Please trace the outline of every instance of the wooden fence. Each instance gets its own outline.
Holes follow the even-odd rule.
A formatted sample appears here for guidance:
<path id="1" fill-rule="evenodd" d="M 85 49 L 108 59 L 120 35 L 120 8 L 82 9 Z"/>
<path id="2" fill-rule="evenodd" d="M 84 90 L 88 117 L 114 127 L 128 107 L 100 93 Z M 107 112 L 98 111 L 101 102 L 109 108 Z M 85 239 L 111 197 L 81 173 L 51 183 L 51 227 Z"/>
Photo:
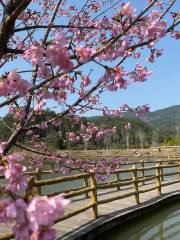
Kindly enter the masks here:
<path id="1" fill-rule="evenodd" d="M 168 159 L 179 159 L 180 158 L 180 154 L 175 152 L 173 153 L 169 153 L 168 155 Z"/>
<path id="2" fill-rule="evenodd" d="M 137 205 L 140 203 L 140 195 L 147 192 L 157 189 L 157 195 L 161 195 L 162 189 L 165 186 L 173 184 L 180 182 L 180 159 L 171 159 L 167 160 L 148 161 L 140 160 L 142 161 L 131 162 L 123 164 L 121 168 L 114 171 L 111 175 L 113 176 L 113 180 L 107 182 L 97 183 L 94 172 L 77 174 L 69 176 L 58 177 L 53 179 L 42 179 L 43 175 L 52 173 L 52 171 L 42 171 L 38 170 L 34 172 L 26 172 L 25 174 L 34 176 L 32 189 L 35 194 L 39 195 L 43 194 L 42 188 L 45 186 L 80 180 L 83 181 L 83 184 L 77 188 L 67 189 L 69 190 L 63 190 L 64 197 L 70 199 L 83 194 L 86 199 L 89 199 L 89 203 L 85 206 L 74 211 L 70 212 L 59 219 L 57 219 L 56 223 L 72 217 L 85 211 L 92 208 L 92 218 L 98 218 L 98 206 L 104 204 L 117 200 L 133 196 Z M 119 191 L 121 193 L 121 188 L 129 187 L 129 191 L 123 194 L 120 194 L 112 197 L 110 193 L 106 194 L 107 198 L 99 200 L 98 198 L 98 194 L 103 191 L 107 189 L 111 189 Z M 12 239 L 13 237 L 12 233 L 5 234 L 0 234 L 0 240 Z M 57 192 L 49 193 L 45 194 L 48 196 L 54 196 L 63 192 L 58 190 Z M 150 164 L 154 164 L 151 166 L 146 166 Z M 126 178 L 124 176 L 128 174 Z M 170 179 L 168 178 L 174 176 Z"/>

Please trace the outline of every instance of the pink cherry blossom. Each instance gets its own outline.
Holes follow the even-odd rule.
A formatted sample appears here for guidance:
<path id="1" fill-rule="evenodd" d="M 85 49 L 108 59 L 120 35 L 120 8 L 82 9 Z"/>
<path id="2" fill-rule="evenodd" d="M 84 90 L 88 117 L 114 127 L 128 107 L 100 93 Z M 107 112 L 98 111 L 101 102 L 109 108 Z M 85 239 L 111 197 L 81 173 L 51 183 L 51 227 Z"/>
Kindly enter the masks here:
<path id="1" fill-rule="evenodd" d="M 8 223 L 12 221 L 13 221 L 14 218 L 10 217 L 13 215 L 16 216 L 16 212 L 14 215 L 14 208 L 13 210 L 11 206 L 10 208 L 11 204 L 11 201 L 8 199 L 4 199 L 0 200 L 0 222 L 3 223 Z"/>
<path id="2" fill-rule="evenodd" d="M 11 71 L 3 81 L 3 82 L 0 83 L 0 96 L 4 96 L 5 97 L 9 95 L 14 95 L 18 93 L 22 95 L 24 95 L 27 91 L 30 86 L 31 86 L 28 81 L 22 79 L 20 75 L 18 74 L 16 70 L 12 70 L 14 71 Z"/>
<path id="3" fill-rule="evenodd" d="M 153 63 L 155 60 L 155 58 L 153 54 L 151 54 L 151 55 L 148 60 L 149 60 L 149 62 Z"/>
<path id="4" fill-rule="evenodd" d="M 7 182 L 6 189 L 9 191 L 13 193 L 16 193 L 27 188 L 27 181 L 25 177 L 24 175 L 23 177 L 23 166 L 20 164 L 12 164 L 10 163 L 7 168 L 5 172 L 5 177 L 8 183 Z"/>
<path id="5" fill-rule="evenodd" d="M 89 78 L 89 76 L 88 78 L 87 76 L 83 78 L 81 84 L 82 87 L 84 87 L 88 86 L 91 82 Z"/>
<path id="6" fill-rule="evenodd" d="M 4 149 L 6 145 L 6 142 L 1 142 L 0 145 L 0 154 L 3 154 Z"/>
<path id="7" fill-rule="evenodd" d="M 11 154 L 7 156 L 7 160 L 9 163 L 20 162 L 24 160 L 24 156 L 18 153 L 14 153 L 12 154 Z"/>
<path id="8" fill-rule="evenodd" d="M 96 53 L 96 50 L 92 48 L 81 46 L 83 45 L 80 45 L 76 47 L 76 51 L 77 55 L 79 58 L 80 62 L 82 62 L 82 63 L 86 62 L 90 59 L 92 55 Z"/>
<path id="9" fill-rule="evenodd" d="M 156 51 L 156 57 L 158 57 L 162 56 L 163 50 L 164 49 L 160 49 Z"/>
<path id="10" fill-rule="evenodd" d="M 144 82 L 147 78 L 148 77 L 151 75 L 151 71 L 149 71 L 146 67 L 142 67 L 140 64 L 136 64 L 136 67 L 134 71 L 132 72 L 131 77 L 135 83 L 136 82 L 138 81 L 140 82 Z"/>
<path id="11" fill-rule="evenodd" d="M 45 52 L 44 48 L 38 45 L 39 44 L 35 45 L 35 44 L 31 46 L 30 47 L 30 48 L 24 52 L 24 58 L 32 63 L 33 67 L 34 65 L 38 65 L 42 66 L 43 64 L 43 60 Z"/>
<path id="12" fill-rule="evenodd" d="M 180 39 L 180 31 L 175 31 L 172 33 L 172 37 L 174 37 L 176 39 Z"/>
<path id="13" fill-rule="evenodd" d="M 69 202 L 69 201 L 65 199 L 64 199 L 61 195 L 50 198 L 46 197 L 38 197 L 38 196 L 34 198 L 33 199 L 27 208 L 27 217 L 30 224 L 30 227 L 33 232 L 39 231 L 42 226 L 51 226 L 54 222 L 56 220 L 62 216 L 63 216 L 64 212 L 64 206 L 66 206 Z"/>
<path id="14" fill-rule="evenodd" d="M 132 18 L 133 17 L 134 9 L 132 5 L 131 6 L 130 2 L 126 2 L 128 3 L 123 3 L 121 8 L 120 13 L 123 17 L 124 15 L 130 18 Z"/>
<path id="15" fill-rule="evenodd" d="M 49 61 L 52 65 L 52 67 L 54 67 L 58 66 L 64 70 L 67 71 L 71 70 L 73 68 L 73 64 L 70 59 L 70 57 L 68 53 L 66 43 L 67 43 L 66 40 L 65 36 L 61 33 L 60 33 L 58 34 L 57 34 L 54 41 L 47 49 L 46 54 Z"/>
<path id="16" fill-rule="evenodd" d="M 8 164 L 5 171 L 5 177 L 7 181 L 6 189 L 11 192 L 13 193 L 17 193 L 22 190 L 25 190 L 27 187 L 27 181 L 24 175 L 23 176 L 24 166 L 17 162 L 22 162 L 23 159 L 24 161 L 24 157 L 21 155 L 17 153 L 14 153 L 6 157 Z"/>

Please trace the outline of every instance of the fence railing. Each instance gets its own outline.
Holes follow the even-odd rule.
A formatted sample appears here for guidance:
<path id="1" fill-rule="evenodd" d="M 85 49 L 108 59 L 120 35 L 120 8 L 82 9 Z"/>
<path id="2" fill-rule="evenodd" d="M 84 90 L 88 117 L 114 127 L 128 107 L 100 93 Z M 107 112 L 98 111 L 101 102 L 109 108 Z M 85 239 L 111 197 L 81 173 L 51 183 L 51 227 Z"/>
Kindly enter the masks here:
<path id="1" fill-rule="evenodd" d="M 40 195 L 44 194 L 43 187 L 51 185 L 58 184 L 80 180 L 83 182 L 82 186 L 74 187 L 70 189 L 63 189 L 63 190 L 51 193 L 45 193 L 49 196 L 54 196 L 59 194 L 63 192 L 65 197 L 70 199 L 82 195 L 89 200 L 87 200 L 87 205 L 73 211 L 69 212 L 62 217 L 56 221 L 56 223 L 72 217 L 85 211 L 91 208 L 92 212 L 92 218 L 98 218 L 98 207 L 103 204 L 106 204 L 113 201 L 133 196 L 136 204 L 140 204 L 140 198 L 141 194 L 154 190 L 157 190 L 157 195 L 161 195 L 162 189 L 163 187 L 180 182 L 180 159 L 170 159 L 168 160 L 144 161 L 144 160 L 122 164 L 121 168 L 117 168 L 111 175 L 113 176 L 113 180 L 107 182 L 97 183 L 94 172 L 87 173 L 83 173 L 67 176 L 63 176 L 52 179 L 42 179 L 43 175 L 52 173 L 52 170 L 42 171 L 38 169 L 37 171 L 33 172 L 26 172 L 26 174 L 33 176 L 32 191 L 36 194 Z M 106 189 L 114 189 L 120 194 L 116 194 L 116 196 L 112 196 L 111 193 L 106 193 L 107 198 L 99 199 L 99 195 L 102 191 L 106 191 Z M 6 234 L 0 235 L 0 240 L 11 239 L 13 236 L 11 232 Z M 120 189 L 129 189 L 124 193 Z M 145 166 L 148 164 L 154 164 L 151 166 Z M 169 179 L 170 175 L 174 177 Z"/>
<path id="2" fill-rule="evenodd" d="M 180 154 L 178 153 L 169 153 L 168 155 L 168 159 L 179 159 L 180 158 Z"/>

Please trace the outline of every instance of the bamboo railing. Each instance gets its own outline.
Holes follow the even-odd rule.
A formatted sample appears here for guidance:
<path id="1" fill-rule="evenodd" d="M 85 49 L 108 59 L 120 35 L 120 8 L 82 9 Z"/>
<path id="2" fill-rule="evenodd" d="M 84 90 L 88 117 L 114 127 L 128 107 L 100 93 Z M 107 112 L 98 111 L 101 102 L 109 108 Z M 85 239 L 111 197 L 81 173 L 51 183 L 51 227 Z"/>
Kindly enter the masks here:
<path id="1" fill-rule="evenodd" d="M 52 173 L 52 170 L 43 171 L 39 169 L 33 172 L 26 172 L 27 175 L 33 176 L 33 192 L 38 195 L 46 194 L 42 191 L 42 187 L 57 184 L 61 184 L 65 182 L 80 181 L 82 182 L 82 186 L 75 187 L 71 189 L 64 190 L 51 193 L 46 193 L 49 197 L 57 195 L 63 192 L 65 198 L 72 199 L 82 195 L 87 199 L 87 205 L 80 208 L 70 212 L 66 214 L 61 218 L 56 220 L 56 223 L 72 217 L 85 211 L 91 208 L 92 214 L 92 218 L 96 219 L 99 215 L 98 212 L 98 208 L 100 205 L 132 196 L 134 196 L 136 204 L 140 204 L 140 198 L 141 194 L 151 191 L 156 190 L 158 195 L 161 195 L 163 187 L 180 182 L 180 159 L 176 158 L 178 159 L 174 159 L 151 161 L 144 161 L 144 160 L 133 162 L 126 163 L 116 169 L 111 175 L 114 177 L 113 180 L 107 182 L 97 183 L 94 172 L 87 173 L 83 173 L 67 176 L 63 176 L 57 177 L 53 179 L 42 179 L 43 175 Z M 112 196 L 109 192 L 106 193 L 107 198 L 103 199 L 99 199 L 100 195 L 99 195 L 102 191 L 106 191 L 108 189 L 115 189 L 118 193 L 116 196 Z M 0 235 L 0 240 L 5 240 L 12 239 L 13 235 L 10 233 L 6 234 Z M 122 189 L 128 189 L 128 192 L 123 193 Z M 167 179 L 171 176 L 174 178 Z M 154 164 L 150 166 L 146 166 L 150 164 Z M 56 169 L 53 170 L 56 172 Z"/>
<path id="2" fill-rule="evenodd" d="M 180 154 L 179 153 L 175 153 L 174 151 L 174 153 L 172 152 L 168 154 L 168 159 L 179 159 L 180 158 Z"/>

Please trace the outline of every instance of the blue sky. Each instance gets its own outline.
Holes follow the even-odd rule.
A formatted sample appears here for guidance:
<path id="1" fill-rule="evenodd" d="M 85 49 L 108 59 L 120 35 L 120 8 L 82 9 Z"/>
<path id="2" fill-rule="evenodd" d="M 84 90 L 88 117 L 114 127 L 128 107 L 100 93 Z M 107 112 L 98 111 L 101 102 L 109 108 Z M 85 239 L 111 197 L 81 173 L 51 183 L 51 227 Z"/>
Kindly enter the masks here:
<path id="1" fill-rule="evenodd" d="M 149 104 L 151 111 L 168 107 L 174 105 L 180 105 L 180 41 L 174 39 L 169 37 L 164 37 L 157 46 L 164 49 L 163 55 L 159 58 L 152 64 L 145 61 L 140 61 L 144 65 L 148 67 L 152 72 L 152 74 L 146 82 L 142 83 L 136 83 L 131 85 L 125 90 L 121 90 L 115 93 L 106 93 L 102 96 L 102 100 L 103 104 L 108 106 L 111 108 L 117 108 L 125 103 L 126 103 L 132 107 L 135 107 L 146 104 Z M 145 0 L 131 0 L 132 4 L 136 7 L 138 14 L 138 10 L 144 7 Z M 174 8 L 176 11 L 180 11 L 180 6 L 177 2 Z M 126 67 L 131 67 L 132 62 L 125 64 Z"/>
<path id="2" fill-rule="evenodd" d="M 145 83 L 137 83 L 129 85 L 126 90 L 120 90 L 116 92 L 109 92 L 105 93 L 101 96 L 102 104 L 108 106 L 109 108 L 116 109 L 120 106 L 126 103 L 132 107 L 140 106 L 148 103 L 150 107 L 150 111 L 153 111 L 171 106 L 180 104 L 180 56 L 180 41 L 174 39 L 170 37 L 166 37 L 161 40 L 157 46 L 164 49 L 162 56 L 156 60 L 153 64 L 148 62 L 145 60 L 149 55 L 149 51 L 147 52 L 145 51 L 143 55 L 143 59 L 133 61 L 131 60 L 127 62 L 124 66 L 128 68 L 133 69 L 136 62 L 140 63 L 144 66 L 148 66 L 148 69 L 152 71 L 152 74 Z M 146 4 L 146 0 L 129 0 L 136 9 L 136 14 L 138 14 L 140 10 L 144 8 Z M 94 75 L 95 78 L 102 76 L 102 69 L 96 67 Z M 178 0 L 173 9 L 173 11 L 179 12 L 180 10 L 179 0 Z M 98 113 L 94 111 L 87 113 L 87 115 L 95 115 Z M 86 66 L 84 70 L 89 70 Z M 99 2 L 104 2 L 103 0 L 99 0 Z M 74 1 L 75 4 L 77 1 Z M 111 13 L 108 13 L 109 16 Z M 81 3 L 83 4 L 83 0 Z"/>
<path id="3" fill-rule="evenodd" d="M 149 104 L 151 112 L 152 111 L 174 105 L 180 105 L 180 63 L 179 59 L 180 47 L 180 41 L 174 39 L 167 37 L 160 41 L 158 47 L 164 49 L 163 55 L 156 62 L 152 64 L 144 60 L 149 56 L 149 52 L 144 52 L 144 59 L 136 60 L 132 61 L 128 61 L 124 66 L 133 70 L 136 62 L 141 63 L 149 68 L 152 72 L 152 74 L 146 82 L 142 83 L 136 83 L 131 85 L 125 90 L 120 90 L 114 93 L 109 92 L 102 95 L 101 99 L 102 104 L 107 106 L 110 108 L 115 109 L 122 105 L 126 103 L 132 107 L 135 107 L 146 104 Z M 131 0 L 132 4 L 134 5 L 137 10 L 137 14 L 145 5 L 146 0 Z M 102 76 L 102 69 L 96 67 L 93 74 L 96 79 Z M 175 10 L 180 12 L 180 7 L 176 3 Z M 1 112 L 1 116 L 7 113 L 5 109 Z M 26 69 L 27 65 L 21 65 L 21 69 Z M 94 112 L 88 113 L 88 115 L 95 115 L 98 113 Z M 13 64 L 12 69 L 16 68 L 19 64 Z M 79 0 L 75 0 L 74 3 L 80 5 Z M 84 71 L 89 70 L 89 68 L 85 66 Z M 54 104 L 50 102 L 49 107 L 54 106 Z M 58 107 L 60 111 L 62 107 Z M 101 3 L 105 0 L 100 0 Z"/>
<path id="4" fill-rule="evenodd" d="M 146 82 L 142 83 L 136 83 L 131 85 L 125 90 L 121 90 L 116 93 L 110 94 L 104 94 L 102 99 L 104 103 L 110 106 L 117 107 L 121 104 L 126 103 L 135 108 L 138 105 L 149 104 L 152 111 L 163 108 L 173 105 L 180 105 L 180 63 L 179 59 L 180 49 L 180 42 L 171 38 L 167 38 L 162 40 L 159 46 L 164 49 L 163 55 L 153 64 L 145 63 L 152 72 L 152 74 Z"/>

